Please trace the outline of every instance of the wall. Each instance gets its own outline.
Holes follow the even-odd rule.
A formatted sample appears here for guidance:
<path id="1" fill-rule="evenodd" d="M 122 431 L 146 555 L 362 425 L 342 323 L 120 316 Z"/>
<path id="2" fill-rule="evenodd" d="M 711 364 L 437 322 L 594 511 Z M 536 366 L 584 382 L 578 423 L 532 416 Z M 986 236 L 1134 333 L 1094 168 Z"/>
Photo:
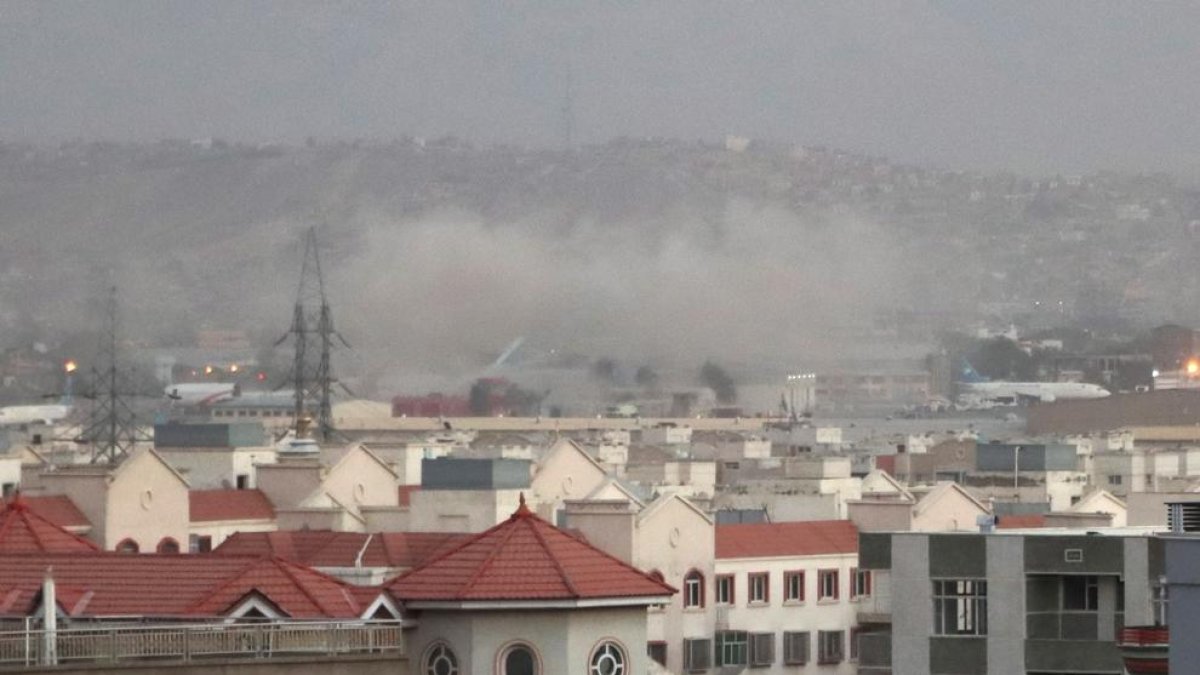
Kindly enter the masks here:
<path id="1" fill-rule="evenodd" d="M 891 559 L 892 656 L 893 674 L 898 675 L 921 675 L 929 673 L 930 641 L 933 623 L 929 566 L 929 544 L 927 535 L 895 535 L 891 537 Z"/>
<path id="2" fill-rule="evenodd" d="M 662 574 L 666 583 L 677 589 L 683 589 L 683 578 L 691 569 L 697 569 L 705 576 L 705 608 L 683 610 L 682 593 L 676 593 L 664 608 L 650 610 L 648 639 L 667 642 L 668 666 L 673 673 L 682 670 L 682 642 L 684 638 L 712 637 L 715 617 L 713 580 L 715 548 L 715 529 L 711 521 L 677 498 L 667 496 L 649 506 L 637 521 L 634 558 L 634 566 L 644 571 L 657 571 Z"/>
<path id="3" fill-rule="evenodd" d="M 771 667 L 754 667 L 751 672 L 774 675 L 818 673 L 848 675 L 856 672 L 856 664 L 849 660 L 850 629 L 857 625 L 856 616 L 861 601 L 850 600 L 850 570 L 857 566 L 857 555 L 830 555 L 747 559 L 718 559 L 715 566 L 715 575 L 733 574 L 735 578 L 735 603 L 730 606 L 717 606 L 719 612 L 724 607 L 729 629 L 775 633 L 775 661 Z M 822 630 L 842 630 L 845 660 L 835 666 L 817 664 L 817 633 Z M 783 665 L 783 631 L 810 631 L 809 662 L 804 666 Z M 805 600 L 801 603 L 784 603 L 784 571 L 805 571 Z M 764 605 L 748 604 L 748 573 L 769 573 L 769 602 Z M 839 587 L 838 600 L 817 601 L 818 569 L 837 569 Z"/>
<path id="4" fill-rule="evenodd" d="M 260 466 L 257 471 L 257 486 L 277 509 L 293 508 L 317 489 L 322 479 L 323 470 L 316 458 L 299 460 L 288 459 L 272 465 Z"/>
<path id="5" fill-rule="evenodd" d="M 91 467 L 87 470 L 42 471 L 33 476 L 41 494 L 54 495 L 68 495 L 92 525 L 87 537 L 103 548 L 107 532 L 107 515 L 108 483 L 107 472 L 102 471 L 100 467 Z"/>
<path id="6" fill-rule="evenodd" d="M 170 537 L 178 543 L 181 550 L 187 551 L 190 507 L 187 486 L 165 463 L 149 452 L 142 452 L 127 458 L 115 473 L 115 478 L 109 487 L 106 519 L 107 523 L 103 548 L 112 549 L 125 538 L 131 538 L 137 542 L 142 552 L 153 552 L 163 538 Z"/>
<path id="7" fill-rule="evenodd" d="M 372 656 L 328 658 L 315 657 L 299 659 L 243 660 L 230 661 L 206 660 L 201 663 L 167 665 L 150 663 L 142 664 L 128 662 L 109 666 L 76 667 L 62 666 L 51 668 L 37 668 L 21 669 L 26 673 L 52 673 L 56 675 L 97 675 L 105 673 L 135 673 L 139 675 L 406 675 L 410 672 L 408 660 L 404 656 L 388 655 Z"/>
<path id="8" fill-rule="evenodd" d="M 521 490 L 423 490 L 412 493 L 409 514 L 409 530 L 417 532 L 481 532 L 505 520 L 518 508 Z"/>
<path id="9" fill-rule="evenodd" d="M 356 447 L 343 456 L 328 472 L 319 489 L 343 505 L 355 510 L 362 506 L 394 506 L 398 504 L 398 483 L 394 474 L 367 451 Z"/>
<path id="10" fill-rule="evenodd" d="M 430 646 L 442 639 L 452 648 L 459 660 L 459 672 L 463 675 L 494 675 L 496 661 L 501 651 L 514 641 L 524 642 L 534 648 L 541 660 L 541 672 L 547 675 L 587 675 L 590 657 L 596 644 L 603 639 L 616 641 L 623 645 L 627 660 L 625 673 L 646 673 L 646 611 L 644 607 L 625 608 L 509 611 L 461 611 L 425 610 L 421 612 L 417 626 L 408 636 L 409 651 L 417 672 L 423 673 L 423 658 Z"/>
<path id="11" fill-rule="evenodd" d="M 905 531 L 911 529 L 913 504 L 907 501 L 885 500 L 865 500 L 848 502 L 848 517 L 860 531 L 868 532 L 891 531 Z"/>

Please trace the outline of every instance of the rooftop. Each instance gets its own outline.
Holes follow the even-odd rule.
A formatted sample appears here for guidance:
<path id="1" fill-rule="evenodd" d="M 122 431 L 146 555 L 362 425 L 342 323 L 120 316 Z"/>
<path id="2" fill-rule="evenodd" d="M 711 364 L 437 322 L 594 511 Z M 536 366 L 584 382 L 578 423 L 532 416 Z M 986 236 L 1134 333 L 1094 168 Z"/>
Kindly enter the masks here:
<path id="1" fill-rule="evenodd" d="M 858 531 L 854 524 L 847 520 L 830 520 L 826 521 L 814 521 L 717 525 L 716 530 L 716 559 L 726 559 L 849 554 L 858 552 Z"/>
<path id="2" fill-rule="evenodd" d="M 229 555 L 269 555 L 312 567 L 355 567 L 361 551 L 361 564 L 366 567 L 412 568 L 422 564 L 448 547 L 458 543 L 470 535 L 457 533 L 414 533 L 400 532 L 374 533 L 338 532 L 323 530 L 299 530 L 301 531 L 245 532 L 235 533 L 218 546 L 214 553 Z"/>
<path id="3" fill-rule="evenodd" d="M 505 521 L 483 532 L 470 537 L 421 566 L 393 580 L 387 587 L 398 599 L 406 601 L 570 601 L 627 598 L 636 603 L 650 597 L 664 599 L 675 592 L 673 588 L 539 518 L 527 507 L 522 494 L 519 508 Z"/>
<path id="4" fill-rule="evenodd" d="M 7 503 L 0 502 L 0 553 L 46 553 L 93 552 L 99 550 L 95 544 L 72 533 L 42 515 L 27 503 L 19 493 Z"/>
<path id="5" fill-rule="evenodd" d="M 273 520 L 275 516 L 275 509 L 264 493 L 259 490 L 216 489 L 212 490 L 189 490 L 190 522 L 203 522 L 249 520 Z"/>

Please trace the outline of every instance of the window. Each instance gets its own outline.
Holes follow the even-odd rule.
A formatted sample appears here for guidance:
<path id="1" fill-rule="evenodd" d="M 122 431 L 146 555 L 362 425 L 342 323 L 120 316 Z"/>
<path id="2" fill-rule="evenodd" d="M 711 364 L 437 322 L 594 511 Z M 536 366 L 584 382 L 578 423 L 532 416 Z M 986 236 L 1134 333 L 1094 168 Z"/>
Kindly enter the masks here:
<path id="1" fill-rule="evenodd" d="M 857 661 L 859 653 L 859 643 L 860 630 L 858 627 L 850 629 L 849 646 L 849 659 L 852 661 Z"/>
<path id="2" fill-rule="evenodd" d="M 803 571 L 793 571 L 784 573 L 784 598 L 785 602 L 804 602 L 804 594 L 805 576 Z"/>
<path id="3" fill-rule="evenodd" d="M 851 598 L 868 597 L 871 595 L 871 571 L 851 568 Z"/>
<path id="4" fill-rule="evenodd" d="M 249 489 L 249 476 L 245 474 L 238 474 L 235 478 L 236 489 L 240 490 L 244 490 Z"/>
<path id="5" fill-rule="evenodd" d="M 843 631 L 818 631 L 818 663 L 825 664 L 839 663 L 844 660 L 843 641 Z"/>
<path id="6" fill-rule="evenodd" d="M 156 551 L 161 554 L 176 554 L 180 553 L 180 547 L 178 542 L 172 538 L 168 537 L 165 537 L 157 544 Z"/>
<path id="7" fill-rule="evenodd" d="M 4 499 L 8 499 L 12 497 L 16 491 L 16 483 L 5 482 L 0 487 L 0 494 Z"/>
<path id="8" fill-rule="evenodd" d="M 1098 578 L 1092 574 L 1085 576 L 1062 576 L 1062 609 L 1073 611 L 1098 611 Z"/>
<path id="9" fill-rule="evenodd" d="M 437 643 L 428 653 L 425 660 L 425 675 L 458 675 L 459 672 L 456 655 L 445 643 Z"/>
<path id="10" fill-rule="evenodd" d="M 1107 478 L 1108 484 L 1116 486 L 1122 485 L 1122 475 L 1109 475 Z"/>
<path id="11" fill-rule="evenodd" d="M 754 573 L 748 575 L 749 598 L 749 602 L 761 604 L 769 602 L 769 577 L 768 573 Z"/>
<path id="12" fill-rule="evenodd" d="M 647 642 L 647 654 L 649 658 L 657 663 L 665 669 L 667 665 L 667 643 L 660 641 Z"/>
<path id="13" fill-rule="evenodd" d="M 625 675 L 627 661 L 623 648 L 615 642 L 607 641 L 599 645 L 593 653 L 590 660 L 589 675 Z"/>
<path id="14" fill-rule="evenodd" d="M 684 669 L 688 671 L 700 671 L 709 669 L 712 664 L 712 641 L 708 639 L 684 639 Z"/>
<path id="15" fill-rule="evenodd" d="M 536 658 L 529 647 L 522 645 L 517 645 L 507 649 L 502 660 L 503 666 L 503 675 L 538 675 Z"/>
<path id="16" fill-rule="evenodd" d="M 204 553 L 212 551 L 212 536 L 189 535 L 189 551 L 192 553 Z"/>
<path id="17" fill-rule="evenodd" d="M 719 667 L 726 666 L 743 666 L 747 664 L 748 641 L 748 633 L 744 631 L 718 631 L 715 635 L 715 666 Z"/>
<path id="18" fill-rule="evenodd" d="M 838 570 L 820 570 L 818 573 L 818 601 L 831 600 L 837 600 L 839 596 L 839 575 Z"/>
<path id="19" fill-rule="evenodd" d="M 784 663 L 788 665 L 803 665 L 807 663 L 809 659 L 809 651 L 810 635 L 808 631 L 802 632 L 784 632 L 783 636 L 784 652 Z"/>
<path id="20" fill-rule="evenodd" d="M 720 605 L 730 605 L 735 603 L 735 577 L 732 575 L 720 575 L 715 578 L 716 588 L 716 603 Z"/>
<path id="21" fill-rule="evenodd" d="M 684 583 L 683 604 L 684 608 L 700 608 L 704 607 L 704 577 L 699 571 L 693 570 L 684 577 Z"/>
<path id="22" fill-rule="evenodd" d="M 775 644 L 774 640 L 775 636 L 773 633 L 755 633 L 750 635 L 750 665 L 760 667 L 773 665 L 775 658 Z"/>
<path id="23" fill-rule="evenodd" d="M 1156 626 L 1163 626 L 1167 625 L 1169 601 L 1169 594 L 1165 579 L 1161 578 L 1158 582 L 1152 585 L 1152 609 Z"/>
<path id="24" fill-rule="evenodd" d="M 119 542 L 115 548 L 116 551 L 120 553 L 139 553 L 139 545 L 133 540 L 128 538 Z"/>
<path id="25" fill-rule="evenodd" d="M 968 580 L 933 580 L 935 635 L 987 635 L 987 585 L 986 581 Z"/>

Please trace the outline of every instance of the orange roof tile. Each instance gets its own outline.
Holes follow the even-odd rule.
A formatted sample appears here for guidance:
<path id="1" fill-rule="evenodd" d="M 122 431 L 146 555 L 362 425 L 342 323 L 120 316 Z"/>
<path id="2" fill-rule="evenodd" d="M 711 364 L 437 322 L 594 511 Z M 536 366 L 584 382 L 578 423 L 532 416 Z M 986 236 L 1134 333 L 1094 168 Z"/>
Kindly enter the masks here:
<path id="1" fill-rule="evenodd" d="M 447 547 L 456 544 L 470 535 L 459 533 L 423 533 L 391 532 L 374 534 L 320 530 L 299 530 L 301 531 L 241 532 L 233 534 L 216 548 L 215 553 L 230 555 L 272 555 L 297 563 L 314 567 L 351 567 L 355 565 L 359 552 L 363 550 L 362 565 L 370 567 L 412 568 L 421 564 Z"/>
<path id="2" fill-rule="evenodd" d="M 365 609 L 358 590 L 336 579 L 278 559 L 207 555 L 150 554 L 134 555 L 105 552 L 61 554 L 0 554 L 0 616 L 28 616 L 34 609 L 41 585 L 48 568 L 56 581 L 60 603 L 68 614 L 77 617 L 223 617 L 243 599 L 257 594 L 293 618 L 357 618 Z"/>
<path id="3" fill-rule="evenodd" d="M 51 522 L 63 528 L 89 528 L 93 525 L 72 500 L 67 495 L 22 495 L 22 499 L 26 502 L 30 509 Z"/>
<path id="4" fill-rule="evenodd" d="M 997 529 L 1015 529 L 1042 528 L 1046 527 L 1046 519 L 1044 514 L 1028 514 L 1026 515 L 1006 515 L 998 516 L 996 520 L 996 525 Z"/>
<path id="5" fill-rule="evenodd" d="M 248 520 L 272 520 L 276 517 L 274 507 L 261 490 L 216 489 L 214 490 L 193 490 L 189 492 L 190 522 L 201 522 Z"/>
<path id="6" fill-rule="evenodd" d="M 395 579 L 386 586 L 394 596 L 403 601 L 432 600 L 467 601 L 490 600 L 569 600 L 632 597 L 662 597 L 672 595 L 676 590 L 644 573 L 537 517 L 526 505 L 522 495 L 520 507 L 509 519 L 481 533 L 472 536 L 417 568 Z"/>
<path id="7" fill-rule="evenodd" d="M 19 493 L 7 503 L 0 502 L 0 553 L 41 553 L 84 552 L 97 551 L 98 547 L 93 543 L 69 532 L 40 514 L 29 506 L 24 497 Z"/>
<path id="8" fill-rule="evenodd" d="M 846 519 L 825 521 L 814 521 L 738 524 L 720 525 L 716 527 L 716 559 L 800 556 L 858 553 L 858 532 L 854 524 Z"/>

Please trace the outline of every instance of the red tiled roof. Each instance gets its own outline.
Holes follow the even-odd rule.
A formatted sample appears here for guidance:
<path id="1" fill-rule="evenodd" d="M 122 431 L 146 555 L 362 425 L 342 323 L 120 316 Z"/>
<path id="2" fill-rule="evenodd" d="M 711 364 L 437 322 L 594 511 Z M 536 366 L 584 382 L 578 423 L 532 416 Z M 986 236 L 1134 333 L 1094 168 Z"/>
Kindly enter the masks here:
<path id="1" fill-rule="evenodd" d="M 357 617 L 366 609 L 359 604 L 349 585 L 325 574 L 278 558 L 263 558 L 236 576 L 226 581 L 201 601 L 190 608 L 188 612 L 208 616 L 224 614 L 252 594 L 262 595 L 291 618 Z"/>
<path id="2" fill-rule="evenodd" d="M 567 600 L 672 595 L 675 590 L 612 556 L 565 532 L 536 516 L 525 504 L 522 495 L 520 507 L 509 519 L 481 533 L 472 536 L 421 566 L 393 580 L 387 587 L 395 597 L 405 601 L 422 600 L 472 601 L 477 600 Z"/>
<path id="3" fill-rule="evenodd" d="M 1040 514 L 1030 514 L 1028 515 L 1003 515 L 997 517 L 996 525 L 997 529 L 1017 529 L 1040 528 L 1046 527 L 1046 519 L 1044 515 Z"/>
<path id="4" fill-rule="evenodd" d="M 26 502 L 30 509 L 47 520 L 63 528 L 90 528 L 92 524 L 67 495 L 50 495 L 42 496 L 22 495 L 22 499 Z"/>
<path id="5" fill-rule="evenodd" d="M 890 475 L 895 475 L 896 455 L 877 455 L 875 458 L 875 468 L 885 471 Z"/>
<path id="6" fill-rule="evenodd" d="M 31 508 L 22 495 L 19 494 L 7 503 L 0 502 L 0 553 L 42 553 L 85 552 L 97 551 L 98 547 L 93 543 L 69 532 Z"/>
<path id="7" fill-rule="evenodd" d="M 716 530 L 716 559 L 822 555 L 858 553 L 858 532 L 854 524 L 847 520 L 830 520 L 826 521 L 813 521 L 717 525 Z"/>
<path id="8" fill-rule="evenodd" d="M 0 555 L 0 616 L 26 616 L 35 610 L 43 579 L 49 568 L 56 582 L 60 605 L 73 617 L 223 617 L 243 599 L 257 594 L 289 616 L 299 618 L 357 618 L 365 609 L 355 589 L 332 577 L 277 559 L 206 555 L 149 554 L 135 555 L 97 552 L 92 553 Z"/>
<path id="9" fill-rule="evenodd" d="M 367 534 L 363 533 L 313 530 L 300 531 L 244 532 L 235 533 L 219 545 L 214 552 L 229 555 L 272 555 L 297 563 L 314 567 L 354 567 L 360 551 L 366 548 L 362 556 L 362 564 L 367 567 L 413 568 L 421 564 L 446 548 L 459 542 L 470 535 L 458 533 L 418 533 L 396 532 Z"/>
<path id="10" fill-rule="evenodd" d="M 189 492 L 190 522 L 201 522 L 247 520 L 272 520 L 276 517 L 274 507 L 261 490 L 215 489 L 217 490 L 193 490 Z"/>
<path id="11" fill-rule="evenodd" d="M 407 507 L 411 505 L 411 494 L 421 489 L 421 485 L 400 485 L 398 488 L 398 505 Z"/>

